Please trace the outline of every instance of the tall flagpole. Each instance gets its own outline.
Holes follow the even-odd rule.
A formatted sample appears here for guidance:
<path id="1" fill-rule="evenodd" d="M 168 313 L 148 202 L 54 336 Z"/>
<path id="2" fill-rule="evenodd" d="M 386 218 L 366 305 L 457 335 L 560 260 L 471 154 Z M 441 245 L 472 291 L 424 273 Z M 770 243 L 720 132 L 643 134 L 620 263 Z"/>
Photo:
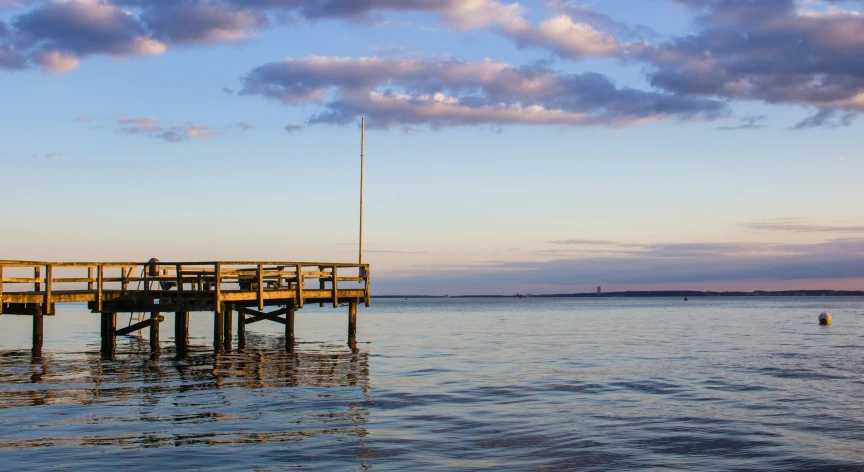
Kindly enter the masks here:
<path id="1" fill-rule="evenodd" d="M 364 201 L 364 162 L 365 158 L 364 154 L 365 148 L 365 116 L 361 120 L 361 163 L 360 186 L 360 207 L 359 240 L 359 264 L 363 264 L 363 229 L 364 207 L 363 209 Z"/>

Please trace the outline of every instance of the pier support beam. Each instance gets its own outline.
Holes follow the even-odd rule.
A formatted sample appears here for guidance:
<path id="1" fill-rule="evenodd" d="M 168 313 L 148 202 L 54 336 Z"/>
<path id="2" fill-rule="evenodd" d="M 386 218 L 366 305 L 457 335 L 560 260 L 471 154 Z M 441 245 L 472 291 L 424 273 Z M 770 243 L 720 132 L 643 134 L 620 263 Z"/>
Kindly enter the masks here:
<path id="1" fill-rule="evenodd" d="M 230 308 L 226 308 L 223 310 L 224 314 L 224 349 L 229 352 L 232 348 L 233 336 L 233 324 L 232 320 L 233 316 L 233 312 Z"/>
<path id="2" fill-rule="evenodd" d="M 224 311 L 221 310 L 214 313 L 214 337 L 213 346 L 216 351 L 222 351 L 224 344 L 224 332 L 225 324 Z"/>
<path id="3" fill-rule="evenodd" d="M 188 348 L 188 334 L 189 312 L 175 312 L 175 343 L 177 351 L 177 357 L 182 358 L 186 356 Z"/>
<path id="4" fill-rule="evenodd" d="M 295 322 L 296 306 L 294 303 L 290 303 L 287 307 L 285 324 L 286 346 L 286 351 L 290 353 L 294 353 L 295 343 Z"/>
<path id="5" fill-rule="evenodd" d="M 160 331 L 159 333 L 160 323 L 162 319 L 161 314 L 157 312 L 151 313 L 150 336 L 150 342 L 151 352 L 159 352 L 159 339 Z"/>
<path id="6" fill-rule="evenodd" d="M 114 359 L 116 348 L 115 331 L 116 333 L 116 313 L 107 313 L 103 312 L 101 315 L 101 354 L 103 359 Z"/>
<path id="7" fill-rule="evenodd" d="M 348 333 L 349 339 L 356 337 L 357 327 L 357 302 L 349 302 L 349 308 Z"/>
<path id="8" fill-rule="evenodd" d="M 32 334 L 32 355 L 35 357 L 41 357 L 44 339 L 44 316 L 42 310 L 38 313 L 34 313 L 33 317 Z"/>

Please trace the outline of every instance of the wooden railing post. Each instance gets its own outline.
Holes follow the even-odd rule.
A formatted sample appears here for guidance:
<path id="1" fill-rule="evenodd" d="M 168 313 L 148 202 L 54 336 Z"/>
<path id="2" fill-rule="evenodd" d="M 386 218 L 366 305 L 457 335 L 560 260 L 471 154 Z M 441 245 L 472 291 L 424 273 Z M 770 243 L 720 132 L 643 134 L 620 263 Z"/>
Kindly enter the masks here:
<path id="1" fill-rule="evenodd" d="M 332 268 L 332 291 L 333 307 L 338 307 L 338 283 L 337 266 L 334 265 Z"/>
<path id="2" fill-rule="evenodd" d="M 368 266 L 364 266 L 360 268 L 364 279 L 364 301 L 366 307 L 371 307 L 370 279 Z"/>
<path id="3" fill-rule="evenodd" d="M 318 266 L 319 278 L 319 290 L 323 291 L 325 288 L 325 283 L 324 278 L 320 273 L 324 272 L 325 268 L 326 267 L 320 266 Z M 319 307 L 323 308 L 325 304 L 323 303 L 325 302 L 319 302 Z"/>
<path id="4" fill-rule="evenodd" d="M 260 263 L 257 267 L 258 291 L 258 298 L 259 310 L 263 310 L 265 306 L 264 301 L 264 286 L 263 271 L 263 267 Z"/>
<path id="5" fill-rule="evenodd" d="M 87 280 L 88 278 L 87 286 L 88 291 L 92 291 L 93 289 L 93 284 L 92 280 L 93 276 L 93 267 L 88 267 L 87 270 Z"/>
<path id="6" fill-rule="evenodd" d="M 53 268 L 51 264 L 46 265 L 46 270 L 45 287 L 46 287 L 44 300 L 43 311 L 43 315 L 48 315 L 52 313 L 51 306 L 52 279 L 52 274 Z"/>
<path id="7" fill-rule="evenodd" d="M 177 296 L 176 305 L 181 306 L 185 305 L 182 299 L 183 286 L 182 269 L 182 265 L 178 264 L 174 267 L 176 268 L 177 292 Z"/>
<path id="8" fill-rule="evenodd" d="M 97 267 L 97 286 L 96 303 L 97 309 L 96 311 L 101 313 L 103 305 L 102 301 L 103 297 L 103 290 L 104 268 L 103 264 Z"/>
<path id="9" fill-rule="evenodd" d="M 34 291 L 37 292 L 41 291 L 41 285 L 39 281 L 38 281 L 41 277 L 41 268 L 37 265 L 34 269 L 34 278 L 37 279 L 37 280 L 34 284 Z"/>
<path id="10" fill-rule="evenodd" d="M 296 294 L 297 301 L 296 303 L 298 308 L 303 308 L 304 304 L 303 293 L 303 283 L 304 285 L 302 270 L 302 266 L 298 264 L 296 267 L 296 277 L 297 281 Z"/>
<path id="11" fill-rule="evenodd" d="M 4 314 L 3 313 L 3 267 L 4 266 L 0 265 L 0 315 Z"/>
<path id="12" fill-rule="evenodd" d="M 221 264 L 217 262 L 215 265 L 215 309 L 216 313 L 223 313 L 222 304 L 221 281 Z"/>

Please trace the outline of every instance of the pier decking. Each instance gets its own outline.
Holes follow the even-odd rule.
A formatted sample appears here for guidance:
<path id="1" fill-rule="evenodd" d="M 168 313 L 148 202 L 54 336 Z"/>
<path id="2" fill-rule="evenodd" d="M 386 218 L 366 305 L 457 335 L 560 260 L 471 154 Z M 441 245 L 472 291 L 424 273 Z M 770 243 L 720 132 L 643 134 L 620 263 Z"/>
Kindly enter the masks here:
<path id="1" fill-rule="evenodd" d="M 0 260 L 0 315 L 24 315 L 33 317 L 33 352 L 40 355 L 43 343 L 43 316 L 54 316 L 57 304 L 86 302 L 93 313 L 101 313 L 102 357 L 114 357 L 115 337 L 149 328 L 151 349 L 158 350 L 162 313 L 175 312 L 175 343 L 180 356 L 188 346 L 189 312 L 212 312 L 214 317 L 214 348 L 219 350 L 229 346 L 232 338 L 233 313 L 237 312 L 237 328 L 242 348 L 246 325 L 262 321 L 276 322 L 285 325 L 286 349 L 294 350 L 294 313 L 308 303 L 329 304 L 336 307 L 347 303 L 349 344 L 356 334 L 357 304 L 370 305 L 369 264 L 303 262 L 160 262 L 156 259 L 146 262 L 44 262 Z M 117 313 L 150 313 L 148 319 L 121 329 L 116 326 Z"/>

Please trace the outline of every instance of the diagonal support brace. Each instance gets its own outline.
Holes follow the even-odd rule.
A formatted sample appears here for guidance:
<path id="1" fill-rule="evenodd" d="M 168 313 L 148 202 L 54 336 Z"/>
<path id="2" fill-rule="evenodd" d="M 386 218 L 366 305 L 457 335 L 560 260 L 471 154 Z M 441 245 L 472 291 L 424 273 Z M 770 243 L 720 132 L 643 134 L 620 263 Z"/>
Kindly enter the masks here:
<path id="1" fill-rule="evenodd" d="M 282 324 L 286 324 L 286 319 L 278 317 L 280 315 L 287 314 L 289 309 L 285 308 L 268 313 L 255 311 L 244 307 L 237 307 L 238 312 L 252 317 L 245 320 L 245 325 L 267 320 Z"/>

